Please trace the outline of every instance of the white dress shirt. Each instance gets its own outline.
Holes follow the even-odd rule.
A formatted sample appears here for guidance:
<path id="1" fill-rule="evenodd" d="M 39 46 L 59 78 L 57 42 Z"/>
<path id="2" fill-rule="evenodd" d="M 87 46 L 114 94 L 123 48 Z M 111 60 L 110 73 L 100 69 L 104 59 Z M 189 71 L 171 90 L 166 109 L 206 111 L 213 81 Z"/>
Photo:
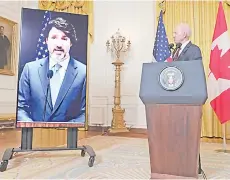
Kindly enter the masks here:
<path id="1" fill-rule="evenodd" d="M 61 78 L 61 82 L 63 82 L 65 76 L 65 72 L 66 73 L 70 58 L 68 55 L 68 58 L 58 63 L 61 65 L 61 69 L 60 67 L 59 71 Z M 50 57 L 49 60 L 50 58 L 49 65 L 49 69 L 54 69 L 52 68 L 56 65 L 54 64 L 58 64 L 56 63 L 58 62 Z"/>
<path id="2" fill-rule="evenodd" d="M 189 39 L 188 41 L 184 42 L 181 47 L 179 52 L 179 56 L 183 50 L 190 41 Z"/>
<path id="3" fill-rule="evenodd" d="M 58 77 L 57 74 L 54 74 L 53 78 L 50 79 L 50 86 L 52 102 L 53 106 L 55 105 L 59 92 L 65 76 L 70 58 L 68 55 L 63 61 L 59 62 L 55 60 L 51 57 L 48 59 L 50 60 L 49 63 L 49 69 L 53 70 L 55 65 L 57 64 L 61 65 L 60 69 L 58 71 Z"/>

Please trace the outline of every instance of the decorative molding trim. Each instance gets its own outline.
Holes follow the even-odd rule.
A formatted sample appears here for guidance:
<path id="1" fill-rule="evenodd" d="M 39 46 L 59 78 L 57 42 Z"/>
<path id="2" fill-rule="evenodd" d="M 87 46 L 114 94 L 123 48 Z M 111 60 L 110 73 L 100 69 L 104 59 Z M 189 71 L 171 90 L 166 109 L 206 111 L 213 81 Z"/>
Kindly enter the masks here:
<path id="1" fill-rule="evenodd" d="M 124 106 L 130 105 L 135 106 L 133 105 L 138 105 L 138 101 L 137 103 L 138 99 L 138 96 L 135 94 L 122 94 L 121 97 L 121 105 Z"/>
<path id="2" fill-rule="evenodd" d="M 123 103 L 122 107 L 125 109 L 124 118 L 125 122 L 127 126 L 128 127 L 132 127 L 136 125 L 137 125 L 138 121 L 137 123 L 138 119 L 138 106 L 131 104 L 124 105 Z"/>
<path id="3" fill-rule="evenodd" d="M 92 95 L 90 98 L 90 107 L 97 105 L 107 105 L 108 103 L 108 96 L 96 96 Z M 103 103 L 98 103 L 101 102 Z"/>
<path id="4" fill-rule="evenodd" d="M 10 88 L 8 87 L 0 87 L 0 90 L 13 91 L 17 89 L 17 87 Z"/>
<path id="5" fill-rule="evenodd" d="M 0 129 L 4 129 L 15 128 L 15 121 L 0 121 Z"/>
<path id="6" fill-rule="evenodd" d="M 111 127 L 109 126 L 102 126 L 104 125 L 100 126 L 96 126 L 90 125 L 89 127 L 89 131 L 104 132 L 105 132 Z M 131 128 L 129 129 L 131 133 L 135 133 L 139 134 L 139 133 L 141 134 L 145 134 L 147 138 L 147 129 L 145 128 Z"/>
<path id="7" fill-rule="evenodd" d="M 92 125 L 102 125 L 106 124 L 106 119 L 108 119 L 107 108 L 107 107 L 103 105 L 102 106 L 96 105 L 98 106 L 92 106 L 90 109 L 91 113 L 90 114 L 89 124 Z"/>
<path id="8" fill-rule="evenodd" d="M 8 114 L 0 114 L 0 121 L 7 121 L 16 120 L 16 114 L 12 113 Z"/>
<path id="9" fill-rule="evenodd" d="M 89 117 L 89 124 L 92 125 L 103 125 L 107 123 L 106 120 L 107 118 L 108 120 L 108 113 L 107 109 L 108 107 L 108 97 L 106 96 L 91 96 L 90 99 L 89 112 L 90 110 Z M 100 115 L 97 115 L 94 113 L 98 113 L 99 111 Z"/>

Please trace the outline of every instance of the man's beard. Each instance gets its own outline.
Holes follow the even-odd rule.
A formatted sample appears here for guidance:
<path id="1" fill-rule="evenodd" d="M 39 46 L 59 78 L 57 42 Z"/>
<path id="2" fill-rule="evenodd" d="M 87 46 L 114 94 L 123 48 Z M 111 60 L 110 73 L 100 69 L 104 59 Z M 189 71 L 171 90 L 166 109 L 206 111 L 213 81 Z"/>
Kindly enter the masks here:
<path id="1" fill-rule="evenodd" d="M 60 55 L 58 55 L 54 53 L 53 53 L 49 55 L 51 56 L 50 57 L 57 62 L 61 62 L 65 60 L 69 57 L 69 54 L 65 54 L 63 53 Z"/>

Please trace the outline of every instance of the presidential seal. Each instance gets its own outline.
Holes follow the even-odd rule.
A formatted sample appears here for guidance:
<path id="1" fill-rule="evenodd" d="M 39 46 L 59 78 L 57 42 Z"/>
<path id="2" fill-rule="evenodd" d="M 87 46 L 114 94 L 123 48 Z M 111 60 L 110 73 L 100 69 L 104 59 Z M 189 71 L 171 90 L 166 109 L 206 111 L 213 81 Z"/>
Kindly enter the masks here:
<path id="1" fill-rule="evenodd" d="M 166 68 L 162 70 L 159 76 L 159 82 L 163 89 L 170 91 L 178 90 L 176 89 L 180 88 L 184 81 L 184 77 L 182 71 L 180 70 L 176 67 L 166 67 Z"/>

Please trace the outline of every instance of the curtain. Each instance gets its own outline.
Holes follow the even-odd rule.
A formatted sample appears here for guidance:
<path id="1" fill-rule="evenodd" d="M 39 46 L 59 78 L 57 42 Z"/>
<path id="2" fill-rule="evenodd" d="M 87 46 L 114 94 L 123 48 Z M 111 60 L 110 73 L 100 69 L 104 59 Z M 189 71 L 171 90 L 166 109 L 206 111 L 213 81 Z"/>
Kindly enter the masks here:
<path id="1" fill-rule="evenodd" d="M 89 19 L 89 23 L 88 27 L 90 42 L 93 42 L 93 1 L 87 0 L 63 0 L 65 1 L 53 0 L 45 1 L 39 0 L 39 9 L 46 10 L 61 12 L 66 12 L 76 14 L 81 14 L 88 15 Z"/>

